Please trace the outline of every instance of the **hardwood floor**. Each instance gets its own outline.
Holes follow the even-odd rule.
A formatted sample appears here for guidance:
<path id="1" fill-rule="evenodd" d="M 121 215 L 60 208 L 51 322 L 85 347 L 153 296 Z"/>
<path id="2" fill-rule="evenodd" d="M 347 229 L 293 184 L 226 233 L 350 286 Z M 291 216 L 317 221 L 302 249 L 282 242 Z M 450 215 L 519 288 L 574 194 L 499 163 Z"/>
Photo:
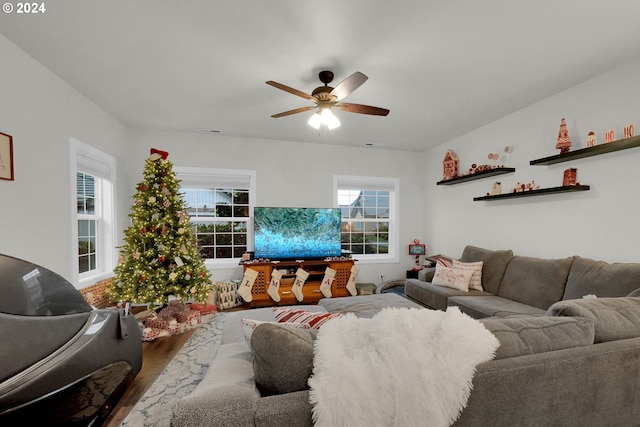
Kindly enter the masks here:
<path id="1" fill-rule="evenodd" d="M 141 370 L 135 378 L 115 407 L 102 425 L 104 427 L 119 427 L 129 413 L 135 405 L 137 403 L 184 344 L 196 329 L 192 329 L 174 336 L 160 338 L 153 341 L 142 343 L 143 351 L 143 362 Z"/>

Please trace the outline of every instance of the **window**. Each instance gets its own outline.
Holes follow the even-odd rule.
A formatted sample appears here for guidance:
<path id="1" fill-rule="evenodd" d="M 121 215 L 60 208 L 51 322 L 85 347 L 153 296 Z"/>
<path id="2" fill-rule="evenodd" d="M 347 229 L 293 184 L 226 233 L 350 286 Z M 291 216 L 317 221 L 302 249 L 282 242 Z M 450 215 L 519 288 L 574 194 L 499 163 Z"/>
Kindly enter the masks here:
<path id="1" fill-rule="evenodd" d="M 72 165 L 76 168 L 73 175 L 74 211 L 73 242 L 74 264 L 73 271 L 80 288 L 112 275 L 115 264 L 116 251 L 115 246 L 114 208 L 115 161 L 113 157 L 79 141 L 71 140 Z"/>
<path id="2" fill-rule="evenodd" d="M 251 245 L 252 231 L 252 215 L 255 197 L 255 171 L 216 169 L 176 167 L 175 171 L 181 182 L 181 191 L 184 196 L 191 222 L 195 233 L 198 246 L 203 257 L 210 262 L 217 263 L 237 263 L 242 254 L 246 252 Z"/>
<path id="3" fill-rule="evenodd" d="M 77 215 L 78 219 L 77 223 L 78 233 L 78 266 L 80 274 L 97 270 L 99 266 L 98 259 L 98 243 L 100 224 L 100 217 L 96 212 L 96 200 L 100 198 L 96 193 L 96 180 L 99 184 L 99 179 L 92 175 L 82 172 L 76 172 L 77 194 Z"/>
<path id="4" fill-rule="evenodd" d="M 399 261 L 398 251 L 397 198 L 399 180 L 394 178 L 357 177 L 352 176 L 334 176 L 334 185 L 335 205 L 340 208 L 342 218 L 341 229 L 342 251 L 350 251 L 359 261 Z"/>

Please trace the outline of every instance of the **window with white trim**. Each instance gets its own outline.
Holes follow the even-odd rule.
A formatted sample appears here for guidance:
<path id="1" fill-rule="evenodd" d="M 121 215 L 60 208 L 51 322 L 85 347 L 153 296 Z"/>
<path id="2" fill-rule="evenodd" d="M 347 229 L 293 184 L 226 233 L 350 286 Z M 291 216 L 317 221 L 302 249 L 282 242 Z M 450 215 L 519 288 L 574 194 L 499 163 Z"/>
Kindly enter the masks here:
<path id="1" fill-rule="evenodd" d="M 399 183 L 398 178 L 388 178 L 349 176 L 334 176 L 334 189 L 335 205 L 341 209 L 341 232 L 342 250 L 350 252 L 360 261 L 366 260 L 385 261 L 395 261 L 399 260 L 398 247 L 398 203 L 397 198 Z"/>
<path id="2" fill-rule="evenodd" d="M 116 162 L 115 158 L 88 145 L 72 139 L 71 144 L 72 163 L 75 167 L 72 186 L 74 194 L 74 220 L 73 235 L 75 260 L 73 270 L 76 278 L 81 287 L 103 279 L 112 275 L 116 256 L 115 244 L 114 207 L 114 193 L 116 170 Z"/>
<path id="3" fill-rule="evenodd" d="M 252 215 L 255 198 L 255 171 L 247 170 L 176 167 L 175 170 L 181 186 L 180 192 L 183 193 L 200 252 L 205 260 L 216 263 L 237 263 L 242 256 L 252 245 L 253 230 Z"/>

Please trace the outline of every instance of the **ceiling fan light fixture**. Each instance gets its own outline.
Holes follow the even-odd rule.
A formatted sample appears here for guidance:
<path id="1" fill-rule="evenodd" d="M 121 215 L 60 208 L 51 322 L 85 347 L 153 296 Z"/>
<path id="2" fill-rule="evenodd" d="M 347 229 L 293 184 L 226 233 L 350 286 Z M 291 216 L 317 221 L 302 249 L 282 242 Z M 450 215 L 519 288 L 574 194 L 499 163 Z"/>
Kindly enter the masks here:
<path id="1" fill-rule="evenodd" d="M 315 129 L 319 129 L 322 123 L 322 120 L 319 112 L 315 112 L 310 118 L 309 117 L 308 124 Z"/>
<path id="2" fill-rule="evenodd" d="M 341 125 L 339 119 L 335 116 L 330 108 L 324 108 L 320 114 L 322 122 L 322 124 L 327 126 L 329 130 L 333 130 Z"/>

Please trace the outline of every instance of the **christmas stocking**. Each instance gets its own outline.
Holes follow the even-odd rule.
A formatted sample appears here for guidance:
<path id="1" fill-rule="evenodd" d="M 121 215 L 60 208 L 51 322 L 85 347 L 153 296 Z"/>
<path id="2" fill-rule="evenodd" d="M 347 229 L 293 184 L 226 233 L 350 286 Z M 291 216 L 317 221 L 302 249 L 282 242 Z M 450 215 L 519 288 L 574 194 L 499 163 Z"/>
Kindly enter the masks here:
<path id="1" fill-rule="evenodd" d="M 325 297 L 329 299 L 332 295 L 331 288 L 332 283 L 334 280 L 336 273 L 336 271 L 328 267 L 327 266 L 324 277 L 320 286 L 320 290 Z"/>
<path id="2" fill-rule="evenodd" d="M 251 290 L 254 283 L 258 275 L 258 272 L 249 268 L 245 271 L 243 279 L 240 285 L 238 290 L 238 294 L 243 298 L 245 302 L 252 302 L 252 295 Z"/>
<path id="3" fill-rule="evenodd" d="M 356 283 L 356 279 L 359 273 L 359 269 L 355 266 L 352 266 L 351 271 L 351 273 L 348 282 L 346 286 L 347 289 L 351 295 L 351 296 L 355 296 L 357 294 Z"/>
<path id="4" fill-rule="evenodd" d="M 281 298 L 278 291 L 279 290 L 280 282 L 282 276 L 281 272 L 277 270 L 273 270 L 271 274 L 271 278 L 270 283 L 267 290 L 268 295 L 274 300 L 272 301 L 279 302 Z"/>
<path id="5" fill-rule="evenodd" d="M 292 288 L 292 292 L 298 301 L 299 302 L 303 302 L 303 296 L 302 289 L 306 280 L 310 274 L 301 268 L 296 271 L 296 277 L 293 284 Z"/>

